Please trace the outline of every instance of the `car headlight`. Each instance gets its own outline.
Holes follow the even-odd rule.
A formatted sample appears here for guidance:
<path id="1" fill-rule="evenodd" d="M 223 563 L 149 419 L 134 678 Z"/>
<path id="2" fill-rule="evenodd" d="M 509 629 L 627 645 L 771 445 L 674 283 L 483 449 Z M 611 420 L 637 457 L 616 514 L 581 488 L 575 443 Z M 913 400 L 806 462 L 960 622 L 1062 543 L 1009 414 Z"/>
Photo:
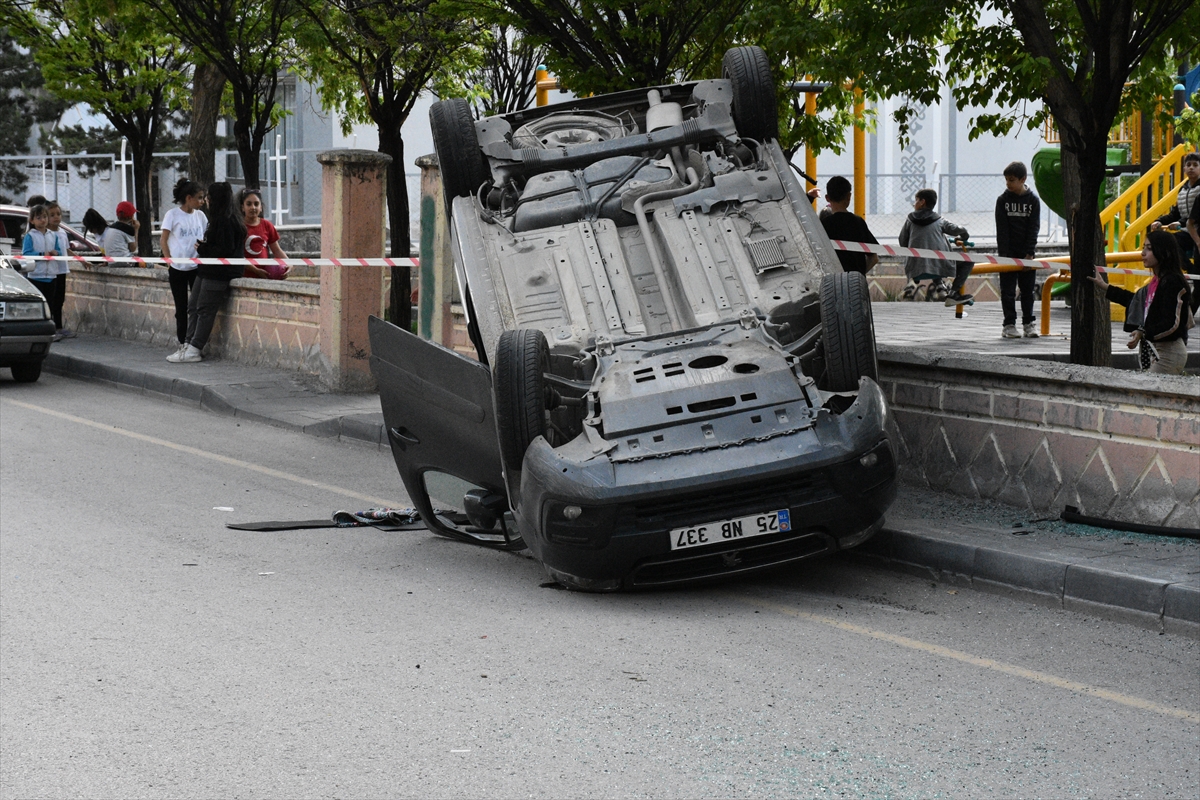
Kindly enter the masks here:
<path id="1" fill-rule="evenodd" d="M 0 318 L 8 321 L 43 320 L 51 317 L 48 303 L 44 302 L 10 302 L 0 303 Z"/>

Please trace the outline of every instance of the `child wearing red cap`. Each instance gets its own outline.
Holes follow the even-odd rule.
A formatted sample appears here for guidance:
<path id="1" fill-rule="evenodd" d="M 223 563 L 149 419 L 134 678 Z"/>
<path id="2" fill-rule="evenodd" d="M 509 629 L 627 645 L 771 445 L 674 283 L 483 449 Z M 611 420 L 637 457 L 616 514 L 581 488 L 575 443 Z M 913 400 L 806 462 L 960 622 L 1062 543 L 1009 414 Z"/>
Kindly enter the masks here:
<path id="1" fill-rule="evenodd" d="M 131 256 L 136 246 L 137 235 L 140 224 L 136 217 L 137 211 L 133 203 L 126 201 L 121 201 L 116 208 L 117 221 L 105 228 L 99 242 L 105 255 L 114 258 L 126 258 Z M 116 266 L 133 266 L 130 264 L 120 264 Z"/>

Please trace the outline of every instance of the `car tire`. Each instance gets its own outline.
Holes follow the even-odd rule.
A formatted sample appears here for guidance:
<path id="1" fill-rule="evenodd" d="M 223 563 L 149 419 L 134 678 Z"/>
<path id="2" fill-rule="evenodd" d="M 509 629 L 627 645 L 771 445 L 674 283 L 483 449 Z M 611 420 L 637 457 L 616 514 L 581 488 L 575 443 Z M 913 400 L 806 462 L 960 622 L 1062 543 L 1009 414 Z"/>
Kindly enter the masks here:
<path id="1" fill-rule="evenodd" d="M 825 387 L 827 391 L 844 392 L 857 390 L 860 377 L 879 379 L 870 295 L 865 276 L 858 271 L 824 276 L 820 289 L 821 320 L 825 367 Z"/>
<path id="2" fill-rule="evenodd" d="M 431 130 L 447 204 L 451 205 L 454 198 L 473 195 L 491 176 L 487 162 L 480 148 L 471 110 L 466 100 L 461 98 L 453 98 L 433 103 L 430 112 Z"/>
<path id="3" fill-rule="evenodd" d="M 39 379 L 42 369 L 43 361 L 38 361 L 33 363 L 13 364 L 11 368 L 14 381 L 21 383 L 31 383 L 35 382 Z"/>
<path id="4" fill-rule="evenodd" d="M 741 46 L 729 49 L 725 54 L 722 63 L 722 77 L 732 83 L 732 113 L 739 135 L 759 141 L 777 139 L 779 130 L 776 91 L 769 60 L 760 46 Z"/>
<path id="5" fill-rule="evenodd" d="M 502 461 L 507 471 L 513 473 L 520 471 L 526 450 L 535 439 L 546 434 L 546 385 L 544 374 L 549 371 L 549 349 L 544 333 L 535 329 L 504 330 L 498 342 L 493 377 L 495 415 Z"/>

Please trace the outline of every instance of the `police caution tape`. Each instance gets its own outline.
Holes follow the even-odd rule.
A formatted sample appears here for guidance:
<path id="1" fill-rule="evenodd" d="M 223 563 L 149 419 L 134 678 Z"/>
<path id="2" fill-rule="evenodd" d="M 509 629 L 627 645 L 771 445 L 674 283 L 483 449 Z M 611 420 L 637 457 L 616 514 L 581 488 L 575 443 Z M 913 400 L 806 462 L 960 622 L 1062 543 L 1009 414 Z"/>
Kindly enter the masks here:
<path id="1" fill-rule="evenodd" d="M 59 256 L 25 255 L 14 255 L 9 258 L 25 262 L 52 260 L 65 260 L 74 262 L 127 264 L 134 263 L 146 265 L 161 264 L 217 265 L 240 266 L 250 265 L 259 266 L 279 265 L 286 266 L 306 265 L 311 266 L 360 266 L 375 267 L 384 266 L 415 267 L 419 266 L 419 260 L 411 258 L 339 258 L 335 259 L 315 258 L 264 259 L 260 258 L 176 258 L 128 256 L 124 257 L 111 257 L 99 255 L 80 255 L 72 253 Z"/>
<path id="2" fill-rule="evenodd" d="M 73 253 L 60 256 L 24 255 L 10 257 L 24 262 L 51 260 L 66 260 L 74 262 L 154 265 L 159 264 L 186 264 L 191 265 L 210 264 L 234 266 L 304 265 L 313 266 L 419 267 L 419 260 L 411 258 L 298 258 L 276 259 L 248 258 L 175 258 L 130 256 L 117 258 L 100 255 L 79 255 Z M 1012 266 L 1020 268 L 1069 271 L 1069 264 L 1044 260 L 1012 258 L 970 253 L 952 250 L 946 251 L 837 240 L 832 240 L 834 247 L 841 251 L 904 257 L 926 258 L 998 266 Z M 1108 273 L 1135 275 L 1152 275 L 1149 270 L 1128 269 L 1109 266 L 1096 266 L 1097 270 Z M 1200 280 L 1200 275 L 1187 274 L 1188 279 Z"/>

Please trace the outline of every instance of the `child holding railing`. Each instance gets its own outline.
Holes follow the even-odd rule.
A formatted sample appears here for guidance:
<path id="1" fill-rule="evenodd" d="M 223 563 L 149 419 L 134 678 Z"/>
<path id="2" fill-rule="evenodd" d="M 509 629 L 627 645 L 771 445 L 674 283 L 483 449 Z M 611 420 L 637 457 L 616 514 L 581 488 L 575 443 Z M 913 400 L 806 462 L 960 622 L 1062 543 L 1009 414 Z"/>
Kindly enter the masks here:
<path id="1" fill-rule="evenodd" d="M 1127 308 L 1125 327 L 1132 335 L 1127 345 L 1131 349 L 1138 349 L 1140 366 L 1149 372 L 1183 375 L 1186 368 L 1188 329 L 1195 324 L 1190 305 L 1190 286 L 1183 273 L 1183 259 L 1173 235 L 1167 231 L 1157 230 L 1148 233 L 1142 253 L 1143 263 L 1153 274 L 1151 281 L 1135 293 L 1109 284 L 1098 270 L 1089 278 L 1104 291 L 1108 300 Z"/>

